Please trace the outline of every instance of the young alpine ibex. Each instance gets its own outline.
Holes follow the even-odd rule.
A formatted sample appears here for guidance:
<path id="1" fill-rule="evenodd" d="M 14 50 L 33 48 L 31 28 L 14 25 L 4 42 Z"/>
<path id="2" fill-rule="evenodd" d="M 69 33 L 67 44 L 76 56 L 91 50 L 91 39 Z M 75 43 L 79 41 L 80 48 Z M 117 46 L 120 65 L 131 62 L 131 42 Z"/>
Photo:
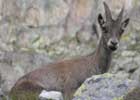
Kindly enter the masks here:
<path id="1" fill-rule="evenodd" d="M 101 14 L 98 15 L 98 20 L 100 27 L 102 31 L 102 35 L 99 43 L 95 52 L 96 53 L 91 53 L 90 55 L 81 57 L 77 59 L 67 60 L 49 64 L 42 68 L 37 69 L 25 75 L 18 80 L 14 86 L 11 91 L 11 94 L 16 92 L 17 91 L 28 91 L 41 92 L 42 89 L 49 91 L 53 90 L 60 91 L 67 97 L 71 94 L 83 83 L 85 79 L 93 75 L 97 74 L 101 74 L 107 72 L 109 68 L 112 56 L 112 52 L 116 50 L 118 47 L 121 36 L 129 22 L 129 18 L 124 20 L 123 19 L 123 13 L 124 9 L 123 7 L 117 19 L 114 20 L 112 17 L 111 12 L 109 8 L 105 2 L 104 1 L 104 4 L 106 19 L 105 21 Z"/>

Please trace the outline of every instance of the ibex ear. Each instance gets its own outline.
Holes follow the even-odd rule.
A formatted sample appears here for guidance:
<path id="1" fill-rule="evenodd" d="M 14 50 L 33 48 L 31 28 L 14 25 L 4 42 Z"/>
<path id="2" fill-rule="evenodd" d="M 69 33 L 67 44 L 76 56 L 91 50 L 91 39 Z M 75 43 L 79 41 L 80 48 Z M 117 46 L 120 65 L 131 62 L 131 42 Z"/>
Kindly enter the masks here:
<path id="1" fill-rule="evenodd" d="M 127 27 L 128 24 L 130 19 L 128 17 L 126 20 L 122 22 L 122 27 L 123 29 Z"/>
<path id="2" fill-rule="evenodd" d="M 105 22 L 101 14 L 99 14 L 98 17 L 98 21 L 101 27 L 103 27 L 105 23 Z"/>

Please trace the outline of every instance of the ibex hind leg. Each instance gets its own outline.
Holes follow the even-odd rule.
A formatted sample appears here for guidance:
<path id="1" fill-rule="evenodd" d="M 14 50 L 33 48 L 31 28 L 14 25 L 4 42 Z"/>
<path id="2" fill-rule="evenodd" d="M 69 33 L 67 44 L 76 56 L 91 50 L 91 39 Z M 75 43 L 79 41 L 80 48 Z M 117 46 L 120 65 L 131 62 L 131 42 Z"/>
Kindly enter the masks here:
<path id="1" fill-rule="evenodd" d="M 20 83 L 15 85 L 15 88 L 14 86 L 9 94 L 9 95 L 12 100 L 38 100 L 38 96 L 41 91 L 42 90 L 44 89 L 31 81 L 24 81 Z"/>

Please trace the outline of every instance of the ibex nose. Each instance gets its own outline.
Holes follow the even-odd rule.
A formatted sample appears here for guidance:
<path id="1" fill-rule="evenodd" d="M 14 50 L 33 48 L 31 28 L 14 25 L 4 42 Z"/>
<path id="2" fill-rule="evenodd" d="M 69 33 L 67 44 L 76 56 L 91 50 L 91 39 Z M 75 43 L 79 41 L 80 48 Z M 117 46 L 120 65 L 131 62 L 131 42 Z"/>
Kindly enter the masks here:
<path id="1" fill-rule="evenodd" d="M 116 40 L 112 40 L 110 41 L 112 45 L 116 46 L 118 43 L 118 41 Z"/>

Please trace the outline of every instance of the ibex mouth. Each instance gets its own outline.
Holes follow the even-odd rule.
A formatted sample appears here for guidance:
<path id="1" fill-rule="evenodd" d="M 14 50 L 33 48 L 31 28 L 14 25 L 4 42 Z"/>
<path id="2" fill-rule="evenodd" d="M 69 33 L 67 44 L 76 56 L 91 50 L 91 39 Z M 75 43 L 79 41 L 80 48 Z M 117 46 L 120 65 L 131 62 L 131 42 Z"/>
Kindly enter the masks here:
<path id="1" fill-rule="evenodd" d="M 117 50 L 117 46 L 109 46 L 109 49 L 113 51 Z"/>

